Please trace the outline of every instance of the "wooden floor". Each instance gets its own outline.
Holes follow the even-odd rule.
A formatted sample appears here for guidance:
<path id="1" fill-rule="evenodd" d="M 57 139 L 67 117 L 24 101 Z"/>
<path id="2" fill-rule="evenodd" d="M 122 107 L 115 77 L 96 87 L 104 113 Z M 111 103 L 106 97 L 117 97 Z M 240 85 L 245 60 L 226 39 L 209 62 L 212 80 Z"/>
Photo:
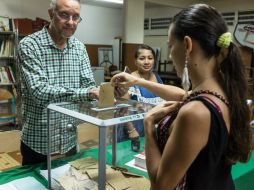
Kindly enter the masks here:
<path id="1" fill-rule="evenodd" d="M 0 171 L 3 171 L 19 166 L 22 158 L 20 152 L 20 137 L 21 131 L 17 129 L 15 129 L 11 126 L 0 126 Z M 99 132 L 98 127 L 94 126 L 90 124 L 80 124 L 78 128 L 78 138 L 79 146 L 80 150 L 98 146 L 98 142 Z M 108 136 L 110 136 L 110 129 L 108 132 Z M 19 165 L 16 164 L 17 161 Z"/>

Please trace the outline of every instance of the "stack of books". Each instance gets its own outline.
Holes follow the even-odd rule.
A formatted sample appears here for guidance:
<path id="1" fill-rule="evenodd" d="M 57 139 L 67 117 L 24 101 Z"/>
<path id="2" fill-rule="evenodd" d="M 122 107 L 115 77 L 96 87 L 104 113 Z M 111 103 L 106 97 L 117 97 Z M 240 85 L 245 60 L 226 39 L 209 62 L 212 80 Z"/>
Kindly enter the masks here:
<path id="1" fill-rule="evenodd" d="M 13 72 L 11 67 L 9 66 L 0 66 L 0 84 L 6 84 L 15 83 L 15 80 Z"/>
<path id="2" fill-rule="evenodd" d="M 13 48 L 14 50 L 13 38 L 12 40 L 9 36 L 8 38 L 2 39 L 0 37 L 0 57 L 11 57 L 15 56 L 13 55 L 14 53 Z"/>

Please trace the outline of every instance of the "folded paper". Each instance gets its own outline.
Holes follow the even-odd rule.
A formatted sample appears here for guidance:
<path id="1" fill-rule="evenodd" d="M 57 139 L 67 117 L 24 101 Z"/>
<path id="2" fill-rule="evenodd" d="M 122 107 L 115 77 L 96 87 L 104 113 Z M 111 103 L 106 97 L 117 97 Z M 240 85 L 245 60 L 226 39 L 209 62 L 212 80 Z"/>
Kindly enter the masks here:
<path id="1" fill-rule="evenodd" d="M 98 106 L 99 108 L 103 108 L 107 107 L 114 106 L 114 88 L 111 84 L 111 83 L 107 82 L 109 83 L 104 83 L 100 85 L 99 98 Z"/>

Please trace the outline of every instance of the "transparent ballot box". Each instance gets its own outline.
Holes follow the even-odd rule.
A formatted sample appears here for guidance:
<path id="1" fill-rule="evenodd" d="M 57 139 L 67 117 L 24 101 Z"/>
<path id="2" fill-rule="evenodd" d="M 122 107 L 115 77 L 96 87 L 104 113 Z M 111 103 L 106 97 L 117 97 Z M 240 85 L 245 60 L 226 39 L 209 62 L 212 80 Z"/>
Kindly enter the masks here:
<path id="1" fill-rule="evenodd" d="M 109 127 L 113 127 L 112 140 L 112 165 L 116 165 L 116 160 L 117 126 L 121 124 L 133 121 L 142 120 L 146 112 L 150 110 L 154 106 L 147 103 L 138 102 L 134 100 L 118 99 L 112 107 L 103 108 L 99 108 L 97 105 L 98 101 L 89 101 L 81 103 L 70 102 L 56 103 L 49 104 L 47 108 L 47 127 L 48 133 L 47 137 L 48 143 L 47 166 L 48 172 L 48 188 L 52 190 L 51 181 L 52 183 L 51 174 L 51 155 L 52 131 L 50 126 L 54 126 L 54 119 L 53 115 L 57 113 L 65 117 L 72 118 L 80 121 L 89 123 L 93 126 L 98 127 L 99 132 L 98 157 L 98 163 L 99 167 L 98 176 L 98 190 L 105 190 L 106 172 L 106 129 Z M 66 124 L 70 125 L 70 129 L 72 126 L 72 122 Z"/>

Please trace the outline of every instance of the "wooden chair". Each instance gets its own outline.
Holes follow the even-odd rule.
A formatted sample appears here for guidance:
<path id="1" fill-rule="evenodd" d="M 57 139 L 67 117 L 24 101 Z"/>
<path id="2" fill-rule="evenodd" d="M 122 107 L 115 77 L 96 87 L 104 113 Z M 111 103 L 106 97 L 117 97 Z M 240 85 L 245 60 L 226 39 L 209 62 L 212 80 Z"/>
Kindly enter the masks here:
<path id="1" fill-rule="evenodd" d="M 0 122 L 4 121 L 12 121 L 15 127 L 16 127 L 16 121 L 15 104 L 15 99 L 12 93 L 10 92 L 6 89 L 0 88 Z"/>

